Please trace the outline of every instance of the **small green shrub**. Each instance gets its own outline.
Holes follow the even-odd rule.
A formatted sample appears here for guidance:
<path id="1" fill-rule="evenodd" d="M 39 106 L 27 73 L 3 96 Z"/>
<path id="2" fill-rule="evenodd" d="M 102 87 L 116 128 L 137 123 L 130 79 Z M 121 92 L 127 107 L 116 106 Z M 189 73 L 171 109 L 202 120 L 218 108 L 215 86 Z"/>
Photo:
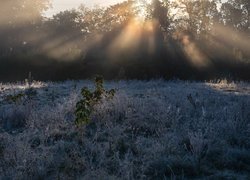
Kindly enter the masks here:
<path id="1" fill-rule="evenodd" d="M 103 84 L 103 77 L 101 76 L 96 76 L 95 79 L 95 90 L 96 91 L 92 92 L 86 87 L 82 88 L 81 93 L 81 94 L 83 98 L 79 101 L 76 104 L 75 116 L 76 115 L 75 123 L 78 127 L 79 126 L 86 124 L 88 124 L 90 121 L 90 116 L 93 110 L 94 105 L 95 105 L 98 103 L 100 103 L 101 99 L 106 98 L 111 98 L 114 96 L 115 92 L 114 88 L 108 91 L 104 89 Z"/>
<path id="2" fill-rule="evenodd" d="M 29 100 L 30 100 L 37 95 L 37 91 L 32 86 L 33 81 L 34 81 L 32 76 L 31 73 L 30 71 L 27 79 L 25 79 L 25 83 L 28 85 L 27 89 L 24 90 L 26 91 L 16 93 L 14 94 L 5 96 L 5 101 L 9 103 L 13 103 L 17 105 L 23 104 Z"/>
<path id="3" fill-rule="evenodd" d="M 5 97 L 5 101 L 12 104 L 19 105 L 23 105 L 27 103 L 34 97 L 37 95 L 37 91 L 35 89 L 31 88 L 28 89 L 24 92 L 22 92 L 16 93 L 12 95 L 8 95 Z"/>
<path id="4" fill-rule="evenodd" d="M 22 93 L 18 93 L 18 94 L 11 95 L 7 95 L 5 98 L 6 101 L 10 103 L 12 103 L 19 104 L 21 101 L 25 96 L 26 95 Z"/>

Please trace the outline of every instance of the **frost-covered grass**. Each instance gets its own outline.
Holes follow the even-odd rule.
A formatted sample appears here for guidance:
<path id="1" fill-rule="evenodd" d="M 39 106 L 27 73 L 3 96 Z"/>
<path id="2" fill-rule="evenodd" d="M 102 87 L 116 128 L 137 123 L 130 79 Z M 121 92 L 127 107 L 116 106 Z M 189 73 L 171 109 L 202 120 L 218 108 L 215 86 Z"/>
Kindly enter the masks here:
<path id="1" fill-rule="evenodd" d="M 69 81 L 60 83 L 46 82 L 48 83 L 35 82 L 32 86 L 36 92 L 32 97 L 24 99 L 15 104 L 4 101 L 7 95 L 22 92 L 26 93 L 28 86 L 22 83 L 8 84 L 0 84 L 0 179 L 196 179 L 208 178 L 213 179 L 250 179 L 250 84 L 242 82 L 229 83 L 224 81 L 217 83 L 204 83 L 180 81 L 166 81 L 162 80 L 142 81 L 132 81 L 106 82 L 104 87 L 117 89 L 117 93 L 112 100 L 104 101 L 96 106 L 92 117 L 92 121 L 89 125 L 77 128 L 74 123 L 74 115 L 75 105 L 80 97 L 80 91 L 83 86 L 94 88 L 94 84 L 90 81 Z"/>

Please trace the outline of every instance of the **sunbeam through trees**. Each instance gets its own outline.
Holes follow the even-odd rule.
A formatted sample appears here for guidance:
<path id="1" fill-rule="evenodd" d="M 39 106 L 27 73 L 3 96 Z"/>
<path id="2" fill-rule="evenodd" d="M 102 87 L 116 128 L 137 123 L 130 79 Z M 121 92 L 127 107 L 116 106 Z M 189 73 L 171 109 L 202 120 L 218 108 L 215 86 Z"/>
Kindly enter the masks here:
<path id="1" fill-rule="evenodd" d="M 60 12 L 48 18 L 42 13 L 52 5 L 50 1 L 42 1 L 12 0 L 1 2 L 0 33 L 1 40 L 0 47 L 0 77 L 2 81 L 23 79 L 29 71 L 32 71 L 35 77 L 42 80 L 60 80 L 70 78 L 78 79 L 92 77 L 96 72 L 107 78 L 116 77 L 122 68 L 125 78 L 138 78 L 147 79 L 159 77 L 165 78 L 196 79 L 212 79 L 229 77 L 237 79 L 249 80 L 250 57 L 249 28 L 249 0 L 238 1 L 234 0 L 223 1 L 213 0 L 128 0 L 106 7 L 101 6 L 92 8 L 82 4 L 79 8 Z"/>

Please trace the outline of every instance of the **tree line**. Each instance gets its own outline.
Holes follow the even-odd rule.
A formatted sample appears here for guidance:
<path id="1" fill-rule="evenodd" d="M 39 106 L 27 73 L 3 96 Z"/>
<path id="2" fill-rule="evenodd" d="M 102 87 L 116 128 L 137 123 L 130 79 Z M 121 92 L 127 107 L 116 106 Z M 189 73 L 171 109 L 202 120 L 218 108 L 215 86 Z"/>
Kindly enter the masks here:
<path id="1" fill-rule="evenodd" d="M 43 80 L 55 80 L 89 78 L 98 73 L 109 79 L 120 78 L 136 78 L 145 79 L 163 77 L 163 78 L 198 79 L 232 78 L 250 80 L 250 28 L 249 23 L 250 17 L 249 12 L 250 4 L 249 0 L 229 0 L 225 2 L 218 0 L 152 0 L 151 2 L 142 0 L 130 0 L 107 7 L 89 8 L 83 5 L 76 9 L 64 11 L 54 15 L 50 18 L 44 16 L 42 12 L 51 6 L 50 1 L 38 0 L 3 0 L 1 4 L 0 31 L 0 76 L 0 80 L 16 80 L 24 78 L 31 71 L 35 78 Z"/>

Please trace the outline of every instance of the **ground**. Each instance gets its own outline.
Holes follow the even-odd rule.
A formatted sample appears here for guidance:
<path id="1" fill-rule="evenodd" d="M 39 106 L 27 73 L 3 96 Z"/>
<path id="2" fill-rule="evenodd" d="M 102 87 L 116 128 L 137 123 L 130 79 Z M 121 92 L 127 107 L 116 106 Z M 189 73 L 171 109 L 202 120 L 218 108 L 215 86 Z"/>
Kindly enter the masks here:
<path id="1" fill-rule="evenodd" d="M 227 82 L 226 80 L 215 82 L 168 81 L 160 80 L 142 81 L 133 80 L 127 81 L 108 81 L 104 83 L 106 89 L 116 88 L 114 99 L 104 99 L 94 107 L 90 123 L 79 127 L 75 126 L 75 117 L 74 113 L 76 102 L 81 99 L 80 92 L 81 88 L 86 86 L 93 90 L 95 84 L 91 81 L 35 82 L 29 84 L 20 82 L 16 83 L 0 84 L 0 179 L 149 179 L 250 179 L 250 84 L 246 82 Z M 19 98 L 13 99 L 19 94 Z"/>

